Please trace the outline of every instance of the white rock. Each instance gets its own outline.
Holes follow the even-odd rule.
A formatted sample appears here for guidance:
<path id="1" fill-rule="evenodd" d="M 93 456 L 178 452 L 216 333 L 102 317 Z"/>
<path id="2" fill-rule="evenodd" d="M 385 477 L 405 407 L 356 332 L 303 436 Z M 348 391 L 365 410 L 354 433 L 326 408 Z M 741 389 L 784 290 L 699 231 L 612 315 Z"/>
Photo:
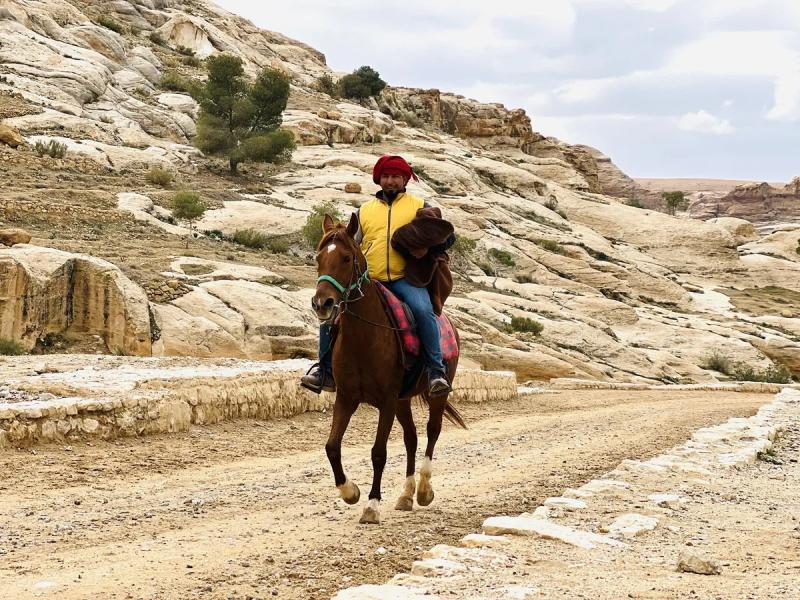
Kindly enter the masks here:
<path id="1" fill-rule="evenodd" d="M 654 503 L 663 508 L 669 508 L 674 510 L 680 507 L 681 503 L 685 500 L 676 494 L 662 493 L 664 494 L 653 494 L 647 497 L 649 500 Z"/>
<path id="2" fill-rule="evenodd" d="M 629 513 L 619 517 L 608 527 L 609 535 L 615 537 L 632 538 L 652 530 L 658 525 L 658 519 L 634 513 Z"/>
<path id="3" fill-rule="evenodd" d="M 482 534 L 468 534 L 461 539 L 461 545 L 468 548 L 487 547 L 497 547 L 509 544 L 511 540 L 504 536 L 497 536 Z"/>
<path id="4" fill-rule="evenodd" d="M 431 595 L 409 587 L 389 584 L 381 585 L 375 585 L 369 584 L 343 590 L 334 595 L 332 600 L 437 600 L 439 596 Z"/>
<path id="5" fill-rule="evenodd" d="M 581 531 L 545 520 L 520 517 L 497 516 L 486 519 L 483 524 L 484 532 L 490 535 L 498 535 L 507 534 L 536 536 L 561 541 L 568 544 L 592 550 L 597 544 L 625 547 L 623 543 L 605 536 L 589 532 Z"/>
<path id="6" fill-rule="evenodd" d="M 450 576 L 455 575 L 460 571 L 465 571 L 466 567 L 461 563 L 451 560 L 439 558 L 431 558 L 412 562 L 411 575 L 424 576 Z"/>
<path id="7" fill-rule="evenodd" d="M 572 511 L 585 509 L 588 505 L 584 502 L 576 499 L 563 497 L 549 497 L 544 502 L 544 507 L 560 507 L 567 511 Z"/>

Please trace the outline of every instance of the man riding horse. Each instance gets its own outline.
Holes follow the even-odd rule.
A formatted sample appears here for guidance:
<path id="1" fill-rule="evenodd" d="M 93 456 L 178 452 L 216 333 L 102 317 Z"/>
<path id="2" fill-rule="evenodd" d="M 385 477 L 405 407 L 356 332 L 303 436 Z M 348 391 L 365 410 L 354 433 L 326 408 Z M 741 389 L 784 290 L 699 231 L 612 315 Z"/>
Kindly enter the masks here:
<path id="1" fill-rule="evenodd" d="M 411 167 L 404 158 L 394 155 L 384 155 L 376 163 L 373 170 L 373 181 L 381 187 L 374 198 L 359 208 L 356 214 L 359 226 L 355 238 L 367 260 L 369 277 L 379 281 L 404 302 L 408 305 L 416 321 L 428 374 L 428 389 L 431 396 L 443 395 L 451 391 L 441 350 L 439 326 L 428 290 L 424 287 L 417 287 L 408 282 L 405 276 L 406 259 L 391 245 L 392 236 L 396 231 L 414 220 L 418 210 L 428 206 L 426 202 L 406 192 L 406 187 L 410 179 L 418 180 Z M 310 372 L 301 378 L 301 385 L 316 393 L 336 390 L 332 366 L 332 327 L 328 322 L 320 325 L 319 362 Z M 452 243 L 452 238 L 442 250 Z"/>

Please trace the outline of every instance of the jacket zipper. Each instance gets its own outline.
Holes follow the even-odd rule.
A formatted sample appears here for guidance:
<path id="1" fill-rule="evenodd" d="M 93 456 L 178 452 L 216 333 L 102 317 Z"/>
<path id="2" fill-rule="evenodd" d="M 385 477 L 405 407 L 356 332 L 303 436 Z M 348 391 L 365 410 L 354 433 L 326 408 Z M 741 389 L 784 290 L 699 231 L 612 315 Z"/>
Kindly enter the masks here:
<path id="1" fill-rule="evenodd" d="M 392 281 L 391 277 L 390 264 L 390 249 L 391 227 L 391 217 L 392 207 L 394 202 L 388 204 L 387 230 L 386 249 L 386 262 L 387 278 L 390 283 Z M 398 199 L 396 197 L 395 201 Z"/>

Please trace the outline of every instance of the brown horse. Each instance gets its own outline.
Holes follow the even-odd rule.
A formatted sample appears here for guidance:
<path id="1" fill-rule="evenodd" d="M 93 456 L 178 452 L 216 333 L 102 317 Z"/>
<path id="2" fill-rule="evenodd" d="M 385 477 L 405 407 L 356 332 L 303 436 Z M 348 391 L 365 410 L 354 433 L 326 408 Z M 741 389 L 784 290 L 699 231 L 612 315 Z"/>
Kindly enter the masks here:
<path id="1" fill-rule="evenodd" d="M 332 350 L 333 370 L 337 388 L 330 434 L 325 447 L 341 497 L 349 504 L 356 504 L 361 496 L 358 486 L 346 477 L 341 463 L 341 443 L 351 417 L 360 403 L 370 404 L 379 410 L 378 428 L 372 451 L 373 479 L 368 502 L 360 519 L 360 523 L 380 523 L 381 481 L 387 455 L 387 443 L 395 417 L 402 427 L 407 456 L 406 480 L 402 493 L 395 506 L 397 510 L 412 511 L 415 489 L 418 504 L 428 506 L 434 497 L 431 481 L 433 451 L 441 430 L 443 416 L 466 429 L 464 422 L 457 410 L 448 401 L 447 396 L 429 397 L 423 376 L 411 391 L 400 397 L 404 374 L 400 350 L 395 331 L 384 309 L 379 289 L 368 279 L 366 260 L 354 238 L 359 221 L 354 214 L 347 227 L 326 215 L 323 222 L 323 236 L 318 246 L 316 257 L 319 278 L 312 306 L 321 322 L 331 322 L 339 317 L 339 330 Z M 417 448 L 417 434 L 412 415 L 411 398 L 419 394 L 428 405 L 427 444 L 418 489 L 415 480 L 415 455 Z M 448 362 L 448 378 L 451 384 L 456 371 L 456 358 Z"/>

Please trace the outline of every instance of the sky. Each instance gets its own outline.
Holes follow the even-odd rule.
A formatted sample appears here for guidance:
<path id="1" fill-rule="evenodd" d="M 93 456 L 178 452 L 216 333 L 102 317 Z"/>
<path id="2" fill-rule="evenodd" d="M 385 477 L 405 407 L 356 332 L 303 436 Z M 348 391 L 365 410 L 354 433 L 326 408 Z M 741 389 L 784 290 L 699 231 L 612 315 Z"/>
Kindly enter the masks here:
<path id="1" fill-rule="evenodd" d="M 502 102 L 507 108 L 525 108 L 535 130 L 568 142 L 592 145 L 610 156 L 621 169 L 634 177 L 691 177 L 786 181 L 800 174 L 800 0 L 408 0 L 394 4 L 364 0 L 265 2 L 246 0 L 214 0 L 218 5 L 249 19 L 262 28 L 277 31 L 308 44 L 325 54 L 330 68 L 347 73 L 362 65 L 372 65 L 390 85 L 440 89 L 485 102 Z"/>

